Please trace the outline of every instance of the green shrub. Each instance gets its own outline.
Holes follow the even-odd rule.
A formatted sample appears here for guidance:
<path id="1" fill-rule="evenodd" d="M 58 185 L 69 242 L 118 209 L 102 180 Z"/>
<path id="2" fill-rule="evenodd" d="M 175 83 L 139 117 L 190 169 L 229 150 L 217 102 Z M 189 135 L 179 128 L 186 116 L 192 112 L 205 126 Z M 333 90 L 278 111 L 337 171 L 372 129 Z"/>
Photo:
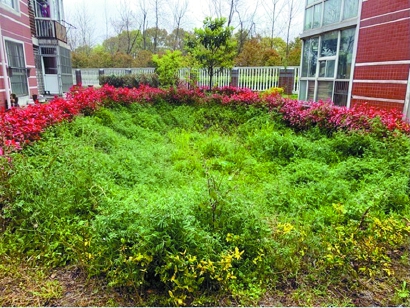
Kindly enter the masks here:
<path id="1" fill-rule="evenodd" d="M 157 74 L 137 74 L 139 75 L 131 74 L 126 75 L 122 75 L 118 76 L 114 75 L 103 75 L 99 77 L 99 84 L 102 85 L 107 84 L 113 86 L 117 88 L 123 87 L 128 88 L 137 88 L 141 85 L 148 85 L 152 87 L 158 87 L 159 83 Z"/>
<path id="2" fill-rule="evenodd" d="M 178 85 L 179 81 L 179 71 L 181 67 L 182 69 L 184 59 L 180 50 L 171 51 L 167 50 L 161 57 L 157 55 L 153 55 L 153 61 L 156 65 L 155 71 L 158 75 L 159 83 L 160 81 L 161 86 L 174 86 Z"/>
<path id="3" fill-rule="evenodd" d="M 62 266 L 68 263 L 81 265 L 89 274 L 105 278 L 110 285 L 134 292 L 153 290 L 161 299 L 155 305 L 197 305 L 212 304 L 216 298 L 230 299 L 232 304 L 256 305 L 266 289 L 281 289 L 290 281 L 296 287 L 308 284 L 322 285 L 325 291 L 328 285 L 348 288 L 357 284 L 357 279 L 388 279 L 397 265 L 397 259 L 405 255 L 409 234 L 406 218 L 409 214 L 410 144 L 408 137 L 399 134 L 381 139 L 377 135 L 339 132 L 328 135 L 316 128 L 295 133 L 274 115 L 261 108 L 193 105 L 170 106 L 160 101 L 156 104 L 135 104 L 108 109 L 101 108 L 91 117 L 84 116 L 48 130 L 39 141 L 12 156 L 12 161 L 1 160 L 0 197 L 0 251 L 13 256 L 19 255 L 54 266 Z"/>

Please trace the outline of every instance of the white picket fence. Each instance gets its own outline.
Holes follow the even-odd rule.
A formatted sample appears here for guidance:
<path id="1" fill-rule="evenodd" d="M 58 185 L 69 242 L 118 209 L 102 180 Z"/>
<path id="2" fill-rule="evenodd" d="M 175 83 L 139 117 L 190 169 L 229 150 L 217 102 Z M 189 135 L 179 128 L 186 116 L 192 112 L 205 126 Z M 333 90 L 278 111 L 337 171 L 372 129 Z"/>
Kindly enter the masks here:
<path id="1" fill-rule="evenodd" d="M 280 71 L 286 67 L 274 66 L 276 67 L 236 67 L 232 69 L 227 69 L 213 76 L 213 86 L 219 86 L 221 87 L 230 85 L 233 71 L 237 71 L 238 75 L 238 86 L 241 88 L 248 88 L 254 91 L 262 91 L 279 86 L 279 79 Z M 147 74 L 154 73 L 154 68 L 105 68 L 101 69 L 93 68 L 82 68 L 81 71 L 82 85 L 99 86 L 99 80 L 100 70 L 103 70 L 105 75 Z M 206 69 L 200 69 L 195 73 L 198 86 L 209 86 L 209 76 Z M 294 71 L 293 93 L 298 93 L 299 67 L 292 66 L 285 69 Z M 179 76 L 181 80 L 187 81 L 192 77 L 193 71 L 186 69 L 180 69 Z M 73 68 L 73 84 L 76 84 L 76 70 Z"/>

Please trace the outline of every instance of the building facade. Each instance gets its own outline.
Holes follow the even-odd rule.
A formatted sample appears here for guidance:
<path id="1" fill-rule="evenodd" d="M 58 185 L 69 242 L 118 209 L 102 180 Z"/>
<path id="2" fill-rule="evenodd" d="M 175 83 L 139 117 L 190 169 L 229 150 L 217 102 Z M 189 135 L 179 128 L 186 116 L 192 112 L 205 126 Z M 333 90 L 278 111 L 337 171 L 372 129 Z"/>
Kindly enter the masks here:
<path id="1" fill-rule="evenodd" d="M 33 40 L 33 46 L 36 63 L 39 93 L 54 95 L 61 95 L 69 90 L 72 85 L 71 50 L 67 42 L 67 31 L 65 25 L 63 4 L 63 0 L 29 0 L 31 25 Z"/>
<path id="2" fill-rule="evenodd" d="M 365 103 L 388 109 L 396 109 L 409 116 L 410 74 L 410 0 L 306 0 L 304 23 L 304 30 L 301 36 L 303 43 L 301 67 L 299 99 L 304 100 L 325 100 L 330 99 L 337 105 L 350 107 L 359 104 Z"/>
<path id="3" fill-rule="evenodd" d="M 0 111 L 10 107 L 10 97 L 11 93 L 15 93 L 19 100 L 19 104 L 23 104 L 28 103 L 32 96 L 38 93 L 35 63 L 29 17 L 29 9 L 27 1 L 13 0 L 0 0 L 0 66 Z"/>
<path id="4" fill-rule="evenodd" d="M 17 95 L 20 105 L 28 104 L 39 95 L 47 94 L 54 95 L 60 95 L 67 91 L 72 84 L 71 65 L 71 52 L 67 42 L 66 28 L 63 24 L 64 13 L 62 0 L 0 0 L 0 82 L 0 109 L 10 108 L 10 96 L 12 92 Z"/>

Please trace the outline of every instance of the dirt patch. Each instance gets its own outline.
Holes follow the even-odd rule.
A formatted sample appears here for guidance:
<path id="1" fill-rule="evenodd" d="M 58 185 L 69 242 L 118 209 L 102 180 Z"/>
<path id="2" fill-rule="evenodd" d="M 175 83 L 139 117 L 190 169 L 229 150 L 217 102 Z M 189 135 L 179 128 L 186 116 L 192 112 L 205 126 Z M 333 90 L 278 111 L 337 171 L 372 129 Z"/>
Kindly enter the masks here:
<path id="1" fill-rule="evenodd" d="M 81 268 L 74 266 L 70 266 L 51 270 L 19 260 L 0 258 L 0 306 L 58 306 L 62 307 L 105 306 L 151 306 L 150 302 L 144 301 L 137 291 L 121 290 L 108 287 L 104 280 L 96 278 L 89 278 Z M 349 287 L 340 280 L 338 284 L 321 284 L 307 283 L 302 278 L 279 283 L 271 287 L 257 305 L 264 306 L 353 306 L 361 307 L 376 306 L 410 306 L 410 297 L 399 298 L 399 289 L 403 281 L 410 281 L 410 274 L 405 264 L 397 264 L 394 276 L 383 278 L 376 278 L 368 280 L 359 279 Z M 158 292 L 148 289 L 146 296 L 148 297 Z M 224 306 L 225 301 L 219 300 L 214 306 Z M 235 306 L 234 302 L 227 300 L 227 306 Z M 208 305 L 213 305 L 208 301 Z"/>
<path id="2" fill-rule="evenodd" d="M 131 301 L 129 294 L 125 297 L 117 291 L 107 287 L 101 279 L 89 278 L 79 267 L 67 267 L 50 271 L 42 267 L 34 266 L 20 260 L 12 260 L 2 258 L 0 265 L 0 306 L 68 306 L 72 307 L 77 306 L 135 306 L 139 300 L 137 296 Z"/>

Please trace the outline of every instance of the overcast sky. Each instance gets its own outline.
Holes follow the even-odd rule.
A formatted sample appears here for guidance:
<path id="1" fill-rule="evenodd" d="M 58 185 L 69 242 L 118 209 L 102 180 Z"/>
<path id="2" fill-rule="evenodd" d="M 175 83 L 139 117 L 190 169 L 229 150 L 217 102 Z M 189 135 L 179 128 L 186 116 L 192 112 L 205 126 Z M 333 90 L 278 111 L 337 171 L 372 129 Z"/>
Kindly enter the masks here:
<path id="1" fill-rule="evenodd" d="M 95 44 L 101 43 L 106 38 L 115 35 L 112 22 L 119 18 L 119 11 L 122 6 L 121 3 L 127 3 L 128 6 L 138 13 L 139 1 L 135 0 L 95 0 L 91 1 L 83 0 L 64 0 L 65 17 L 65 21 L 75 26 L 76 22 L 75 18 L 76 12 L 85 10 L 90 20 L 90 26 L 95 34 L 94 39 Z M 290 0 L 242 0 L 242 6 L 243 15 L 250 14 L 256 9 L 256 14 L 255 23 L 256 33 L 267 36 L 270 35 L 269 27 L 271 23 L 268 16 L 268 12 L 271 12 L 272 3 L 279 1 L 276 11 L 283 10 L 277 19 L 275 25 L 275 36 L 279 36 L 285 39 L 286 35 L 286 26 L 288 18 L 288 13 L 286 10 L 286 3 Z M 188 0 L 188 10 L 183 19 L 182 26 L 185 30 L 191 30 L 195 27 L 200 28 L 205 17 L 211 15 L 210 10 L 210 4 L 213 0 Z M 171 30 L 173 25 L 172 18 L 172 3 L 179 0 L 163 0 L 163 5 L 161 6 L 162 12 L 160 28 Z M 302 31 L 303 16 L 302 1 L 296 0 L 295 2 L 299 8 L 293 22 L 290 35 L 291 39 L 297 37 Z M 149 21 L 149 27 L 154 27 L 154 19 L 152 16 Z M 145 0 L 147 5 L 153 2 L 152 0 Z M 178 1 L 183 2 L 183 0 Z"/>

